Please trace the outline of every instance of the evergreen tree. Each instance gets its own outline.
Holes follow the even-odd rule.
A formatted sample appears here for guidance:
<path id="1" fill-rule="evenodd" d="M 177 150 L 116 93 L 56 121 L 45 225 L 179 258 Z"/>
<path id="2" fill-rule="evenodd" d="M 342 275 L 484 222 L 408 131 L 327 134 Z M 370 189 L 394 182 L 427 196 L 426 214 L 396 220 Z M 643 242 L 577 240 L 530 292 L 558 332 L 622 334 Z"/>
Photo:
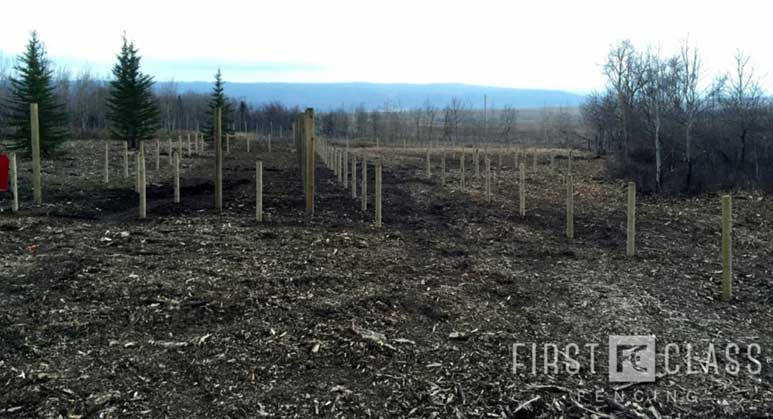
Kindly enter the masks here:
<path id="1" fill-rule="evenodd" d="M 47 58 L 45 48 L 38 37 L 37 32 L 33 31 L 25 52 L 18 57 L 18 63 L 14 68 L 16 75 L 10 78 L 10 96 L 5 106 L 4 115 L 9 127 L 13 129 L 11 136 L 13 141 L 12 148 L 22 153 L 31 154 L 31 137 L 30 104 L 37 103 L 39 116 L 40 149 L 43 155 L 50 156 L 55 150 L 66 138 L 66 114 L 63 105 L 56 100 L 53 79 L 53 71 Z"/>
<path id="2" fill-rule="evenodd" d="M 133 43 L 129 42 L 124 33 L 121 51 L 117 57 L 118 61 L 112 71 L 114 78 L 110 83 L 110 94 L 107 101 L 108 112 L 107 116 L 110 123 L 110 131 L 115 138 L 128 142 L 130 148 L 138 149 L 140 141 L 152 138 L 159 122 L 159 110 L 152 91 L 154 82 L 152 77 L 140 72 L 140 57 Z"/>
<path id="3" fill-rule="evenodd" d="M 205 113 L 205 119 L 202 126 L 202 133 L 205 139 L 209 141 L 213 140 L 214 136 L 214 121 L 215 111 L 218 107 L 222 109 L 222 123 L 221 125 L 223 134 L 229 134 L 233 133 L 231 126 L 232 105 L 226 97 L 224 93 L 224 82 L 219 68 L 215 76 L 215 81 L 207 109 Z"/>

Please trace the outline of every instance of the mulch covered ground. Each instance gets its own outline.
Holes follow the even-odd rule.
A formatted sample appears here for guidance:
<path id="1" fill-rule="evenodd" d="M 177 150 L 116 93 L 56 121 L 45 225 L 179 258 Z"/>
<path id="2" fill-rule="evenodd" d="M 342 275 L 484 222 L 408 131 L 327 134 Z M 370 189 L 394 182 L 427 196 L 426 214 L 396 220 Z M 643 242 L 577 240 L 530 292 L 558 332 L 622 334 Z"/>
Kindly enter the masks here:
<path id="1" fill-rule="evenodd" d="M 148 220 L 139 220 L 132 179 L 124 179 L 118 144 L 114 148 L 110 185 L 102 184 L 102 142 L 70 142 L 66 154 L 44 164 L 44 206 L 30 206 L 29 162 L 22 162 L 22 211 L 11 215 L 6 194 L 0 204 L 0 327 L 0 417 L 288 417 L 405 418 L 768 417 L 773 409 L 773 287 L 773 204 L 768 196 L 743 192 L 734 193 L 735 296 L 730 303 L 721 302 L 720 196 L 674 197 L 639 196 L 637 257 L 625 258 L 625 183 L 606 178 L 603 159 L 575 159 L 575 240 L 564 238 L 564 157 L 550 170 L 546 151 L 535 173 L 529 159 L 527 217 L 520 217 L 512 152 L 507 152 L 500 170 L 494 157 L 494 201 L 488 205 L 468 159 L 466 190 L 458 189 L 458 156 L 449 155 L 447 184 L 441 186 L 439 158 L 435 158 L 432 179 L 426 179 L 423 150 L 352 148 L 358 152 L 384 157 L 384 228 L 373 227 L 372 199 L 366 213 L 319 160 L 315 218 L 306 221 L 296 156 L 286 144 L 246 153 L 243 141 L 235 142 L 225 164 L 225 213 L 213 212 L 212 151 L 183 159 L 182 204 L 172 203 L 171 168 L 163 154 L 159 173 L 149 155 Z M 608 335 L 657 335 L 658 382 L 629 385 L 607 382 L 607 346 Z M 709 343 L 717 346 L 719 373 L 663 375 L 665 343 L 693 344 L 692 369 L 705 368 Z M 263 159 L 266 223 L 254 222 L 254 160 Z M 566 372 L 565 346 L 599 343 L 593 373 L 587 350 L 574 357 L 582 366 L 578 375 Z M 729 342 L 739 344 L 741 373 L 725 374 L 724 349 Z M 558 345 L 559 371 L 543 371 L 542 348 L 546 342 Z M 513 373 L 512 347 L 515 343 L 530 345 L 520 353 L 528 367 Z M 755 366 L 742 355 L 755 344 L 761 347 L 759 375 L 746 370 Z M 539 345 L 536 375 L 529 368 L 531 343 Z M 671 363 L 688 363 L 684 349 Z M 369 192 L 374 188 L 371 162 Z"/>

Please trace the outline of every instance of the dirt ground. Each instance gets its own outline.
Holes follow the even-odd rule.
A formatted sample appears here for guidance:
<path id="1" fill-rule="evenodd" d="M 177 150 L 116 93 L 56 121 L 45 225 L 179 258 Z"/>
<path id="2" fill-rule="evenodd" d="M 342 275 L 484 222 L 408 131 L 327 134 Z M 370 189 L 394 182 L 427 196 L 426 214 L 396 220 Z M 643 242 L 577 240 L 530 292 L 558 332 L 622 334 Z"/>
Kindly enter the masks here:
<path id="1" fill-rule="evenodd" d="M 212 151 L 183 159 L 182 204 L 173 204 L 170 166 L 165 152 L 158 173 L 151 152 L 148 157 L 148 220 L 139 220 L 132 179 L 124 179 L 118 144 L 113 146 L 111 184 L 102 184 L 102 142 L 70 142 L 66 155 L 44 165 L 44 206 L 32 207 L 28 162 L 21 162 L 22 211 L 11 215 L 7 193 L 0 204 L 0 417 L 131 417 L 528 418 L 722 418 L 767 418 L 773 411 L 773 277 L 773 204 L 768 196 L 746 192 L 734 192 L 735 296 L 729 303 L 721 302 L 720 196 L 674 197 L 639 196 L 636 258 L 625 257 L 625 182 L 606 177 L 603 159 L 576 158 L 573 165 L 576 195 L 575 240 L 564 237 L 565 158 L 559 157 L 553 172 L 544 149 L 536 172 L 528 161 L 526 218 L 519 217 L 513 152 L 505 153 L 501 170 L 494 156 L 494 201 L 487 205 L 467 153 L 467 188 L 460 191 L 458 154 L 448 153 L 446 186 L 440 183 L 440 161 L 435 154 L 432 179 L 425 176 L 424 150 L 351 148 L 384 159 L 384 228 L 373 227 L 372 197 L 367 213 L 318 159 L 316 217 L 306 221 L 295 153 L 284 143 L 246 153 L 243 141 L 236 141 L 225 160 L 224 214 L 213 211 Z M 656 383 L 624 384 L 607 381 L 607 344 L 609 335 L 656 335 L 658 348 Z M 683 348 L 670 362 L 706 367 L 709 344 L 716 345 L 720 372 L 664 374 L 666 342 Z M 254 222 L 254 160 L 263 159 L 266 223 Z M 565 345 L 598 343 L 593 372 L 588 350 L 573 357 L 582 365 L 578 374 L 569 374 Z M 730 342 L 739 345 L 741 373 L 728 375 L 724 350 Z M 545 343 L 557 344 L 560 371 L 543 371 Z M 528 366 L 513 372 L 513 344 L 525 344 L 518 356 Z M 761 372 L 744 357 L 758 344 Z M 530 370 L 530 345 L 537 345 L 536 372 Z M 371 160 L 369 192 L 374 188 Z"/>

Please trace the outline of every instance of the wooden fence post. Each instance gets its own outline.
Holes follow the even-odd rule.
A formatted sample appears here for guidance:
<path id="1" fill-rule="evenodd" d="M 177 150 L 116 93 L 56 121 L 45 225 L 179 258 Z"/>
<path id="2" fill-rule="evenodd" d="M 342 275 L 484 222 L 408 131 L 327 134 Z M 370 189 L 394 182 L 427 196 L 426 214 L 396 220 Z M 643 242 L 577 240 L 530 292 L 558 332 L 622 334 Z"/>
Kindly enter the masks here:
<path id="1" fill-rule="evenodd" d="M 441 184 L 445 186 L 446 180 L 446 154 L 445 150 L 443 150 L 441 156 Z"/>
<path id="2" fill-rule="evenodd" d="M 427 178 L 431 178 L 431 160 L 430 149 L 428 148 L 426 152 L 426 170 Z"/>
<path id="3" fill-rule="evenodd" d="M 362 169 L 361 190 L 361 209 L 363 212 L 367 211 L 367 202 L 368 204 L 367 195 L 367 156 L 363 155 Z"/>
<path id="4" fill-rule="evenodd" d="M 636 203 L 636 184 L 633 182 L 629 182 L 627 190 L 627 238 L 626 255 L 630 257 L 635 255 L 635 247 Z"/>
<path id="5" fill-rule="evenodd" d="M 357 177 L 357 159 L 356 155 L 352 152 L 351 165 L 351 185 L 352 199 L 356 199 L 357 195 L 356 191 L 357 191 L 356 183 Z"/>
<path id="6" fill-rule="evenodd" d="M 519 167 L 519 210 L 521 217 L 525 217 L 526 213 L 526 164 L 520 164 Z"/>
<path id="7" fill-rule="evenodd" d="M 463 147 L 460 154 L 460 188 L 463 189 L 465 188 L 465 155 L 466 151 Z"/>
<path id="8" fill-rule="evenodd" d="M 474 166 L 475 176 L 476 178 L 480 178 L 479 156 L 479 149 L 475 148 L 473 155 L 474 161 Z"/>
<path id="9" fill-rule="evenodd" d="M 382 227 L 382 163 L 381 158 L 378 158 L 375 163 L 376 164 L 375 169 L 375 223 L 376 227 Z"/>
<path id="10" fill-rule="evenodd" d="M 105 140 L 104 161 L 104 182 L 106 185 L 109 184 L 109 141 Z"/>
<path id="11" fill-rule="evenodd" d="M 341 164 L 341 169 L 343 170 L 344 174 L 344 189 L 349 189 L 349 149 L 348 145 L 345 151 L 344 149 L 344 158 L 342 166 Z"/>
<path id="12" fill-rule="evenodd" d="M 133 152 L 135 162 L 134 167 L 135 165 L 135 177 L 134 188 L 136 193 L 140 193 L 140 173 L 139 152 L 139 148 L 137 151 Z"/>
<path id="13" fill-rule="evenodd" d="M 252 137 L 248 136 L 246 138 L 246 152 L 249 153 L 250 153 L 250 146 L 251 138 Z"/>
<path id="14" fill-rule="evenodd" d="M 18 212 L 19 208 L 18 183 L 18 174 L 17 157 L 15 152 L 11 152 L 10 157 L 11 185 L 13 198 L 12 207 L 12 212 Z"/>
<path id="15" fill-rule="evenodd" d="M 492 180 L 491 161 L 489 157 L 485 157 L 485 171 L 486 169 L 485 177 L 486 175 L 485 184 L 485 198 L 487 203 L 490 204 L 492 200 L 492 193 L 491 184 Z"/>
<path id="16" fill-rule="evenodd" d="M 129 175 L 128 151 L 128 142 L 124 140 L 123 145 L 123 165 L 124 179 L 128 179 Z"/>
<path id="17" fill-rule="evenodd" d="M 155 170 L 158 171 L 160 170 L 160 140 L 156 138 L 156 143 L 155 162 Z"/>
<path id="18" fill-rule="evenodd" d="M 180 203 L 180 153 L 174 153 L 174 203 Z"/>
<path id="19" fill-rule="evenodd" d="M 263 163 L 259 159 L 256 163 L 256 222 L 263 222 L 263 178 Z"/>
<path id="20" fill-rule="evenodd" d="M 306 125 L 304 131 L 306 135 L 306 141 L 305 145 L 306 149 L 306 211 L 308 216 L 311 217 L 314 215 L 315 205 L 315 149 L 315 143 L 316 139 L 315 132 L 315 125 L 314 110 L 308 107 L 305 112 L 305 117 L 304 121 Z M 270 138 L 269 140 L 269 148 L 270 146 Z"/>
<path id="21" fill-rule="evenodd" d="M 145 165 L 144 146 L 144 142 L 140 141 L 139 145 L 138 160 L 138 165 L 139 200 L 140 198 L 139 207 L 139 219 L 145 219 L 147 215 L 146 194 L 146 182 Z"/>
<path id="22" fill-rule="evenodd" d="M 217 108 L 214 116 L 215 118 L 214 125 L 215 161 L 215 207 L 218 212 L 222 214 L 223 206 L 222 186 L 223 174 L 222 170 L 223 160 L 222 137 L 222 108 Z"/>
<path id="23" fill-rule="evenodd" d="M 574 238 L 574 192 L 573 179 L 570 174 L 566 179 L 566 186 L 567 190 L 566 201 L 566 236 L 569 240 Z"/>
<path id="24" fill-rule="evenodd" d="M 35 204 L 40 205 L 42 204 L 42 186 L 41 173 L 40 136 L 39 123 L 38 104 L 33 102 L 30 106 L 32 152 L 33 170 L 33 199 Z"/>
<path id="25" fill-rule="evenodd" d="M 723 270 L 722 293 L 722 299 L 725 301 L 730 301 L 733 293 L 733 279 L 732 234 L 732 199 L 730 195 L 725 195 L 721 197 L 722 209 L 722 256 Z"/>

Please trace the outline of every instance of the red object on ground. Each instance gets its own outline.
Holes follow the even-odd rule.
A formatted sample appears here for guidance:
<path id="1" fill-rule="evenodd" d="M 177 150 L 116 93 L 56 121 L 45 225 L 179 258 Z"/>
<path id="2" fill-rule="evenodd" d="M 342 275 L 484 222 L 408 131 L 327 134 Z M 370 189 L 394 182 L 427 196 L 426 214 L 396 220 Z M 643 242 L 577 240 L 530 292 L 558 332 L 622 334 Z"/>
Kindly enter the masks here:
<path id="1" fill-rule="evenodd" d="M 4 154 L 0 154 L 0 192 L 8 191 L 9 187 L 9 160 L 8 156 Z"/>

